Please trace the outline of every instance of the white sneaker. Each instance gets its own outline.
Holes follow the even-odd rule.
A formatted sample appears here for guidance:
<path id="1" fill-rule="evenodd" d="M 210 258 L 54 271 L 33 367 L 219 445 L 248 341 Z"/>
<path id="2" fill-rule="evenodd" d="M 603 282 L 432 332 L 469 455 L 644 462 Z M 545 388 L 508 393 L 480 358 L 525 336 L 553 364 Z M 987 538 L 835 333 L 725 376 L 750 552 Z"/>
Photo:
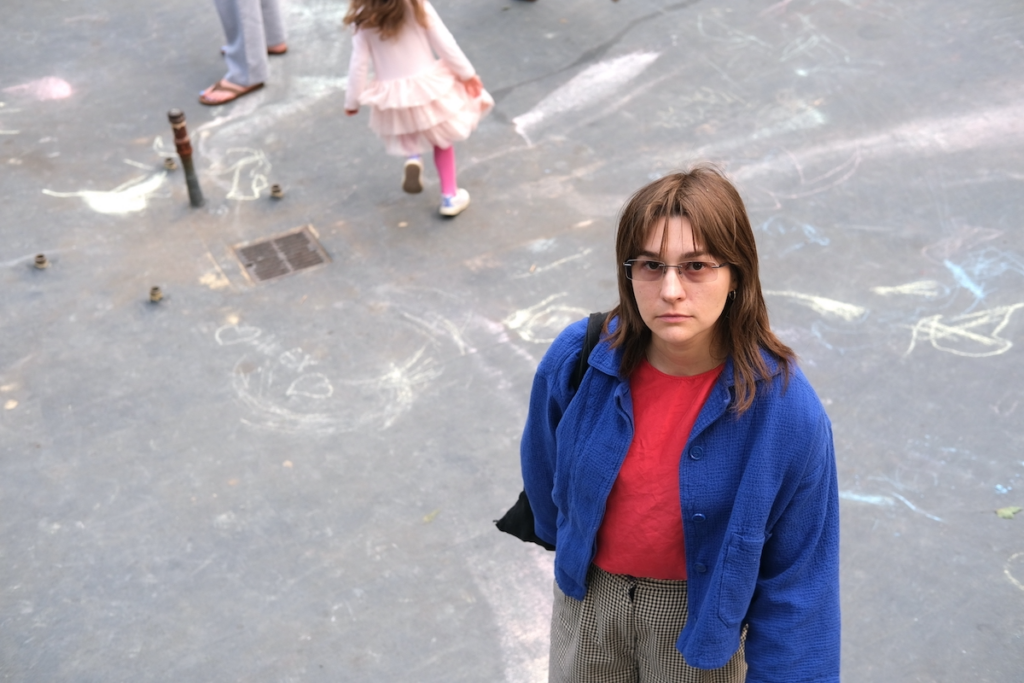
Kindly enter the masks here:
<path id="1" fill-rule="evenodd" d="M 467 190 L 459 188 L 454 196 L 449 196 L 443 195 L 439 211 L 442 216 L 451 217 L 459 215 L 470 204 L 470 196 Z"/>
<path id="2" fill-rule="evenodd" d="M 421 193 L 423 189 L 421 178 L 423 167 L 422 161 L 418 158 L 413 157 L 406 160 L 404 168 L 404 176 L 402 188 L 406 193 Z"/>

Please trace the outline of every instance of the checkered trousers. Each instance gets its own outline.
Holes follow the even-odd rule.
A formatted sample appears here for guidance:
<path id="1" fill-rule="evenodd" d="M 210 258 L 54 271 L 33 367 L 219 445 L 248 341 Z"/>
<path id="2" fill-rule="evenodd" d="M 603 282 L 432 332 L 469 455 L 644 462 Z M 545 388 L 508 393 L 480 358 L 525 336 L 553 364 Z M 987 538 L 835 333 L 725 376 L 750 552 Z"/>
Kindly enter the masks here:
<path id="1" fill-rule="evenodd" d="M 689 666 L 675 647 L 676 641 L 688 617 L 687 582 L 649 579 L 608 573 L 593 565 L 588 576 L 588 590 L 583 602 L 567 596 L 555 584 L 549 671 L 549 683 L 743 683 L 746 676 L 743 637 L 739 649 L 725 666 L 712 670 L 699 669 Z"/>

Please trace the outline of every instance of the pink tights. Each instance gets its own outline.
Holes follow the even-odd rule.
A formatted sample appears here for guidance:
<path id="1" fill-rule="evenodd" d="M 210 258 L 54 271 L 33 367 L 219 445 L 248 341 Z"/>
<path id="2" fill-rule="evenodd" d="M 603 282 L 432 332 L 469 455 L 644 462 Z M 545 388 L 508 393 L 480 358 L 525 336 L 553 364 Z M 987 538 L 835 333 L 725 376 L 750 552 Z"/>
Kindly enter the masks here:
<path id="1" fill-rule="evenodd" d="M 457 192 L 456 168 L 454 146 L 444 149 L 434 146 L 434 160 L 440 180 L 441 191 L 443 195 L 450 196 L 454 196 Z"/>

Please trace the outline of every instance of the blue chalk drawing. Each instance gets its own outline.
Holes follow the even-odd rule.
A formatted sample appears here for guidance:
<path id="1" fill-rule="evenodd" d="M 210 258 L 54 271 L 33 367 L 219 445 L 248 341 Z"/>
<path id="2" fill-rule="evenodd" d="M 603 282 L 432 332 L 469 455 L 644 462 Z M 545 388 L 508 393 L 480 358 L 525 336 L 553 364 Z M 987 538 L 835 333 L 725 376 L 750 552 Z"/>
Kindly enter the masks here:
<path id="1" fill-rule="evenodd" d="M 1012 251 L 1002 251 L 992 246 L 966 253 L 956 264 L 945 258 L 942 263 L 950 272 L 958 285 L 972 293 L 978 302 L 997 291 L 996 281 L 1004 275 L 1015 273 L 1024 277 L 1024 258 Z"/>
<path id="2" fill-rule="evenodd" d="M 977 299 L 983 299 L 986 295 L 983 287 L 972 280 L 961 266 L 944 259 L 943 263 L 946 267 L 953 275 L 958 284 L 974 294 Z"/>
<path id="3" fill-rule="evenodd" d="M 806 223 L 787 226 L 778 216 L 773 216 L 758 226 L 757 230 L 770 235 L 793 236 L 797 241 L 781 251 L 779 255 L 784 255 L 803 248 L 805 246 L 815 244 L 827 247 L 830 243 L 830 239 L 821 233 L 812 225 Z"/>
<path id="4" fill-rule="evenodd" d="M 840 499 L 849 500 L 879 506 L 890 506 L 894 505 L 894 501 L 891 497 L 879 495 L 863 494 L 844 490 L 840 490 L 839 495 Z"/>

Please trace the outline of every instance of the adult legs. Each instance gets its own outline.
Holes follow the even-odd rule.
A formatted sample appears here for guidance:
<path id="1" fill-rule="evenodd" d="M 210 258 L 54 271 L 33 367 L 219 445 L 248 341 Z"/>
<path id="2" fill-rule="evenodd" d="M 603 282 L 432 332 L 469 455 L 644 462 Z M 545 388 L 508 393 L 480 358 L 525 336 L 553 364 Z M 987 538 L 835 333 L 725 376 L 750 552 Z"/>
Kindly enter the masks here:
<path id="1" fill-rule="evenodd" d="M 632 602 L 634 606 L 633 615 L 639 666 L 639 683 L 743 683 L 746 677 L 746 665 L 744 655 L 744 633 L 741 637 L 740 647 L 725 666 L 711 670 L 699 669 L 689 666 L 674 645 L 688 618 L 688 584 L 684 581 L 662 581 L 650 579 L 633 579 Z"/>
<path id="2" fill-rule="evenodd" d="M 630 602 L 628 598 L 628 586 L 615 575 L 592 568 L 588 580 L 588 593 L 582 601 L 566 596 L 555 583 L 549 662 L 549 683 L 638 683 L 639 679 L 635 638 L 630 627 Z"/>
<path id="3" fill-rule="evenodd" d="M 247 87 L 265 82 L 268 76 L 267 37 L 260 0 L 214 0 L 226 37 L 225 54 L 228 70 L 225 80 L 233 84 Z M 280 12 L 276 12 L 276 25 L 273 29 L 283 35 L 283 26 L 280 21 Z M 276 4 L 276 0 L 262 0 L 264 2 Z"/>
<path id="4" fill-rule="evenodd" d="M 285 28 L 282 18 L 279 0 L 261 0 L 261 6 L 266 42 L 266 46 L 277 46 L 285 43 L 287 39 Z"/>
<path id="5" fill-rule="evenodd" d="M 566 596 L 556 587 L 552 620 L 549 683 L 742 683 L 746 676 L 743 643 L 725 667 L 712 670 L 698 669 L 689 665 L 675 647 L 675 642 L 686 621 L 688 612 L 687 585 L 685 581 L 662 581 L 607 573 L 594 566 L 589 573 L 587 594 L 581 602 Z"/>

